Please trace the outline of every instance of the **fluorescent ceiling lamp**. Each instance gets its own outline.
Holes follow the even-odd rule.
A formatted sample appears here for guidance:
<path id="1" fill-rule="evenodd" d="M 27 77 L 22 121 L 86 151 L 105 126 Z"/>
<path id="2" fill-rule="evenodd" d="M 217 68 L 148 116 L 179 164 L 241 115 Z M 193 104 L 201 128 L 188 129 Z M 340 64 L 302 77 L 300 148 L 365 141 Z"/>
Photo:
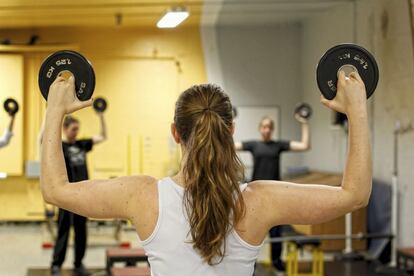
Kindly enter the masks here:
<path id="1" fill-rule="evenodd" d="M 7 178 L 7 173 L 3 172 L 0 172 L 0 179 L 4 179 Z"/>
<path id="2" fill-rule="evenodd" d="M 184 8 L 176 8 L 174 9 L 169 11 L 158 21 L 157 26 L 159 28 L 174 28 L 178 26 L 181 23 L 189 16 L 189 12 Z"/>

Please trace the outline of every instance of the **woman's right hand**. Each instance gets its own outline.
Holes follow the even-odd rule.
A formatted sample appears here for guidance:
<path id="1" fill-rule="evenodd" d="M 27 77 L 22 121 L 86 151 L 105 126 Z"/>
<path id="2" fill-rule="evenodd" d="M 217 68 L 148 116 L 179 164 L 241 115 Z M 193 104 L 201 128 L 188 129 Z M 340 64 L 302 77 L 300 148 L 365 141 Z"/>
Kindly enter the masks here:
<path id="1" fill-rule="evenodd" d="M 48 106 L 48 110 L 52 110 L 56 112 L 65 114 L 69 114 L 80 109 L 93 105 L 93 100 L 91 99 L 85 101 L 81 101 L 77 98 L 75 88 L 75 80 L 73 76 L 68 79 L 61 77 L 57 77 L 55 81 L 51 85 L 49 89 L 48 99 L 47 100 Z"/>
<path id="2" fill-rule="evenodd" d="M 352 72 L 347 78 L 344 72 L 340 71 L 338 78 L 337 89 L 337 93 L 334 99 L 329 100 L 321 96 L 321 102 L 329 108 L 347 115 L 365 110 L 367 106 L 366 92 L 364 83 L 360 76 L 357 72 Z"/>

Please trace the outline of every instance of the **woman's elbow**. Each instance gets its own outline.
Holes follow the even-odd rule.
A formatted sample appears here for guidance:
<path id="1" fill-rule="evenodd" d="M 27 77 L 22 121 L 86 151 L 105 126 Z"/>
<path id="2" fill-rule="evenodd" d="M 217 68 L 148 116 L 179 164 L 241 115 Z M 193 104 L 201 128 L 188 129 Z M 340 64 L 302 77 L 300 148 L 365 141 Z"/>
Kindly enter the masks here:
<path id="1" fill-rule="evenodd" d="M 369 203 L 370 194 L 362 196 L 361 196 L 354 199 L 351 206 L 352 211 L 354 211 L 367 207 L 367 206 Z"/>
<path id="2" fill-rule="evenodd" d="M 358 207 L 360 208 L 364 208 L 368 206 L 370 197 L 370 194 L 369 194 L 366 196 L 359 202 Z"/>
<path id="3" fill-rule="evenodd" d="M 49 180 L 41 180 L 40 182 L 41 186 L 41 190 L 43 198 L 46 203 L 51 204 L 57 206 L 59 206 L 59 198 L 63 198 L 61 196 L 63 191 L 61 189 L 65 186 L 63 185 L 59 186 L 55 186 L 50 184 Z"/>
<path id="4" fill-rule="evenodd" d="M 55 196 L 49 191 L 45 189 L 40 190 L 42 191 L 42 195 L 44 200 L 47 204 L 56 205 L 56 203 Z"/>

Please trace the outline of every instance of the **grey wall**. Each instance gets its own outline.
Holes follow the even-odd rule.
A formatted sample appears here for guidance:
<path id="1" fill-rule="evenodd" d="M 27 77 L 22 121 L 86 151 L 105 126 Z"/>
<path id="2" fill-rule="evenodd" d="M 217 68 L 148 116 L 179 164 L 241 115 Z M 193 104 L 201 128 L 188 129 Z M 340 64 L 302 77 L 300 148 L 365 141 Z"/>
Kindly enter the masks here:
<path id="1" fill-rule="evenodd" d="M 316 83 L 316 77 L 315 73 L 316 65 L 323 53 L 331 47 L 337 44 L 347 42 L 353 42 L 353 7 L 352 3 L 346 3 L 339 7 L 316 14 L 303 22 L 302 43 L 301 52 L 302 60 L 303 100 L 311 104 L 314 110 L 314 114 L 310 122 L 312 133 L 312 150 L 305 154 L 303 162 L 313 170 L 333 172 L 340 172 L 344 164 L 346 148 L 346 135 L 343 129 L 331 126 L 333 112 L 320 104 L 320 93 Z"/>
<path id="2" fill-rule="evenodd" d="M 395 121 L 400 119 L 404 126 L 414 121 L 414 60 L 408 1 L 404 0 L 357 0 L 310 16 L 299 24 L 282 24 L 270 26 L 233 26 L 205 27 L 202 31 L 205 56 L 209 81 L 221 84 L 227 91 L 236 105 L 255 104 L 276 104 L 281 106 L 281 119 L 282 138 L 292 139 L 299 138 L 300 131 L 292 116 L 292 110 L 296 102 L 303 101 L 311 103 L 314 109 L 314 115 L 311 122 L 312 136 L 312 150 L 304 154 L 288 154 L 283 157 L 283 171 L 287 166 L 304 164 L 315 170 L 335 172 L 342 172 L 345 160 L 346 148 L 346 136 L 343 129 L 331 127 L 332 112 L 319 103 L 319 92 L 315 80 L 315 67 L 322 53 L 335 44 L 346 42 L 355 42 L 365 47 L 375 55 L 380 68 L 380 81 L 374 97 L 369 100 L 370 122 L 372 130 L 374 173 L 374 177 L 391 182 L 393 159 L 393 132 Z M 414 246 L 414 221 L 411 214 L 414 207 L 414 183 L 414 131 L 400 136 L 399 164 L 400 196 L 400 217 L 399 238 L 402 246 Z"/>
<path id="3" fill-rule="evenodd" d="M 314 74 L 315 63 L 323 51 L 335 44 L 343 42 L 355 42 L 365 47 L 375 55 L 380 68 L 380 81 L 374 97 L 369 100 L 370 112 L 370 121 L 372 129 L 374 172 L 375 177 L 391 183 L 393 147 L 393 129 L 396 120 L 401 120 L 404 126 L 414 120 L 414 61 L 408 2 L 404 0 L 359 0 L 328 11 L 303 22 L 302 45 L 303 96 L 304 100 L 311 103 L 316 111 L 311 123 L 313 134 L 313 150 L 304 156 L 305 164 L 316 170 L 333 171 L 341 172 L 344 162 L 346 143 L 345 134 L 340 130 L 329 128 L 331 112 L 319 104 L 315 96 L 318 92 Z M 400 241 L 403 246 L 414 245 L 414 224 L 411 213 L 414 207 L 414 186 L 411 181 L 414 177 L 414 133 L 409 133 L 401 136 L 399 165 L 400 175 Z"/>
<path id="4" fill-rule="evenodd" d="M 300 54 L 301 42 L 301 25 L 293 23 L 284 25 L 264 26 L 237 26 L 203 27 L 202 34 L 207 68 L 208 80 L 223 86 L 235 105 L 278 105 L 280 109 L 280 136 L 284 139 L 300 139 L 300 125 L 293 118 L 293 108 L 302 98 Z M 287 166 L 297 165 L 301 164 L 301 154 L 294 154 L 288 153 L 283 156 L 282 171 L 285 171 Z"/>
<path id="5" fill-rule="evenodd" d="M 385 0 L 365 0 L 357 2 L 357 16 L 356 27 L 357 41 L 367 46 L 376 55 L 380 70 L 380 80 L 378 88 L 372 101 L 373 107 L 373 134 L 374 176 L 384 180 L 391 181 L 393 161 L 393 131 L 396 120 L 401 120 L 403 126 L 414 121 L 414 61 L 412 39 L 408 1 L 402 0 L 389 1 Z M 414 132 L 401 135 L 399 148 L 400 200 L 400 243 L 404 246 L 414 246 L 414 222 L 412 212 L 414 208 Z"/>

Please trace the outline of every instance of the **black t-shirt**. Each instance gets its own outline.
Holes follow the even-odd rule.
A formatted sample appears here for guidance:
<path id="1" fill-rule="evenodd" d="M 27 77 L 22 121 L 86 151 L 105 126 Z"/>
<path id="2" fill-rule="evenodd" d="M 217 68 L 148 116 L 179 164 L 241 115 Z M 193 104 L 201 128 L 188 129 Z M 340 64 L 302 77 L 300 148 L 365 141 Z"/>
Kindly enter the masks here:
<path id="1" fill-rule="evenodd" d="M 83 140 L 78 140 L 73 144 L 62 142 L 64 156 L 69 182 L 75 182 L 89 179 L 88 178 L 88 174 L 86 162 L 86 153 L 92 150 L 93 144 L 93 139 L 85 139 Z"/>
<path id="2" fill-rule="evenodd" d="M 284 151 L 288 151 L 290 148 L 290 141 L 270 141 L 266 142 L 262 141 L 247 141 L 242 143 L 243 150 L 251 152 L 253 156 L 254 164 L 252 180 L 280 180 L 280 153 Z"/>

